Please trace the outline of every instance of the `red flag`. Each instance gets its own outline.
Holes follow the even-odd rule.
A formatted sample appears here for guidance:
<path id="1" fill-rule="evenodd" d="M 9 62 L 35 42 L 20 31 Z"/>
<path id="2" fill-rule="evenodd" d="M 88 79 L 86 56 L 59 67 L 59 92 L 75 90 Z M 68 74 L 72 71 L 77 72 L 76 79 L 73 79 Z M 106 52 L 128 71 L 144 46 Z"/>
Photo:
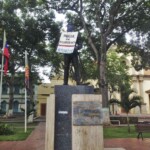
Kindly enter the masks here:
<path id="1" fill-rule="evenodd" d="M 8 45 L 6 43 L 3 51 L 4 59 L 4 75 L 7 75 L 8 68 L 10 55 L 8 48 Z"/>

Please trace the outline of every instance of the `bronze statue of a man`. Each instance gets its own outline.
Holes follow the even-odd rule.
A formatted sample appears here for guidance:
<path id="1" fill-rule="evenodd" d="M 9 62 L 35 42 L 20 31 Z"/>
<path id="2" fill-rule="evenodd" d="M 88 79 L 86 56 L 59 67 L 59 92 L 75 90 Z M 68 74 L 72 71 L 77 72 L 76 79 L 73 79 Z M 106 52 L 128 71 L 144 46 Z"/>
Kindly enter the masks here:
<path id="1" fill-rule="evenodd" d="M 69 72 L 71 62 L 74 68 L 75 74 L 75 80 L 77 85 L 81 84 L 80 83 L 80 78 L 79 63 L 78 57 L 79 53 L 78 50 L 82 48 L 82 44 L 81 37 L 82 36 L 78 35 L 77 39 L 73 53 L 69 54 L 64 54 L 64 85 L 68 85 L 68 82 Z M 67 32 L 74 32 L 74 25 L 72 23 L 68 23 L 67 28 Z"/>

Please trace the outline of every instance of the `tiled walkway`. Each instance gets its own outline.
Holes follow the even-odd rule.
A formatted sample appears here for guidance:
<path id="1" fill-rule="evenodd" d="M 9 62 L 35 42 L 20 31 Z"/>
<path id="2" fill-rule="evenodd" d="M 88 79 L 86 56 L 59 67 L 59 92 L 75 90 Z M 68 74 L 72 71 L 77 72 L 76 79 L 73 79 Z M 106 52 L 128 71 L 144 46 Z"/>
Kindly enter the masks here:
<path id="1" fill-rule="evenodd" d="M 45 148 L 44 149 L 45 141 L 45 122 L 41 122 L 32 133 L 25 141 L 12 141 L 4 142 L 0 142 L 0 150 L 44 150 Z"/>
<path id="2" fill-rule="evenodd" d="M 41 122 L 32 133 L 27 140 L 23 141 L 5 142 L 0 142 L 0 150 L 44 150 L 45 138 L 45 122 Z M 127 150 L 150 150 L 150 139 L 146 138 L 142 141 L 135 138 L 129 138 L 127 139 L 105 139 L 104 141 L 104 145 L 107 149 L 109 147 L 113 148 L 122 147 L 126 149 Z"/>
<path id="3" fill-rule="evenodd" d="M 147 138 L 146 140 L 146 138 L 142 141 L 141 139 L 139 140 L 135 138 L 127 138 L 125 139 L 106 139 L 108 140 L 105 139 L 104 141 L 104 145 L 105 147 L 109 147 L 113 148 L 122 147 L 126 149 L 127 150 L 150 150 L 150 138 Z"/>

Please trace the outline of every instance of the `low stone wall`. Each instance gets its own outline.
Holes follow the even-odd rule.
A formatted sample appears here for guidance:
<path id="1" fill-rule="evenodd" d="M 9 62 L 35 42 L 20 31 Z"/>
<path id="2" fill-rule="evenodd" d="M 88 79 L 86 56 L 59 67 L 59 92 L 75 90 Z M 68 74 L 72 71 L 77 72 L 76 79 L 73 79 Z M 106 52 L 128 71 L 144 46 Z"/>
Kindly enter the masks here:
<path id="1" fill-rule="evenodd" d="M 129 123 L 131 124 L 135 124 L 139 122 L 150 122 L 150 116 L 148 115 L 144 115 L 140 114 L 140 115 L 129 114 Z M 118 120 L 120 121 L 120 124 L 126 124 L 127 122 L 127 115 L 125 114 L 121 115 L 110 115 L 110 120 Z M 117 121 L 116 122 L 114 121 L 115 122 L 112 121 L 113 124 L 117 124 Z"/>
<path id="2" fill-rule="evenodd" d="M 120 122 L 120 124 L 127 124 L 127 117 L 125 116 L 115 116 L 111 117 L 110 115 L 110 120 L 119 120 Z M 136 124 L 138 121 L 138 117 L 130 117 L 129 115 L 129 123 L 132 124 Z M 117 124 L 117 122 L 115 123 L 114 121 L 113 124 Z"/>

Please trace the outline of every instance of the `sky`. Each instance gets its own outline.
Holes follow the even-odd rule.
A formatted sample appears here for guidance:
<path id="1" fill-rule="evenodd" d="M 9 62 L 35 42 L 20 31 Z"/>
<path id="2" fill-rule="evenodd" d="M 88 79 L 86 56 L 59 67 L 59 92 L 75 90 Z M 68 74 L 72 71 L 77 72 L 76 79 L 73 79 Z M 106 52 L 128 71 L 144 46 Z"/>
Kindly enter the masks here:
<path id="1" fill-rule="evenodd" d="M 44 80 L 43 79 L 42 83 L 50 83 L 50 79 L 49 79 L 51 68 L 46 66 L 45 67 L 41 67 L 39 68 L 40 72 L 39 71 L 40 78 L 41 76 Z M 43 71 L 44 72 L 48 74 L 48 76 L 44 75 Z"/>

